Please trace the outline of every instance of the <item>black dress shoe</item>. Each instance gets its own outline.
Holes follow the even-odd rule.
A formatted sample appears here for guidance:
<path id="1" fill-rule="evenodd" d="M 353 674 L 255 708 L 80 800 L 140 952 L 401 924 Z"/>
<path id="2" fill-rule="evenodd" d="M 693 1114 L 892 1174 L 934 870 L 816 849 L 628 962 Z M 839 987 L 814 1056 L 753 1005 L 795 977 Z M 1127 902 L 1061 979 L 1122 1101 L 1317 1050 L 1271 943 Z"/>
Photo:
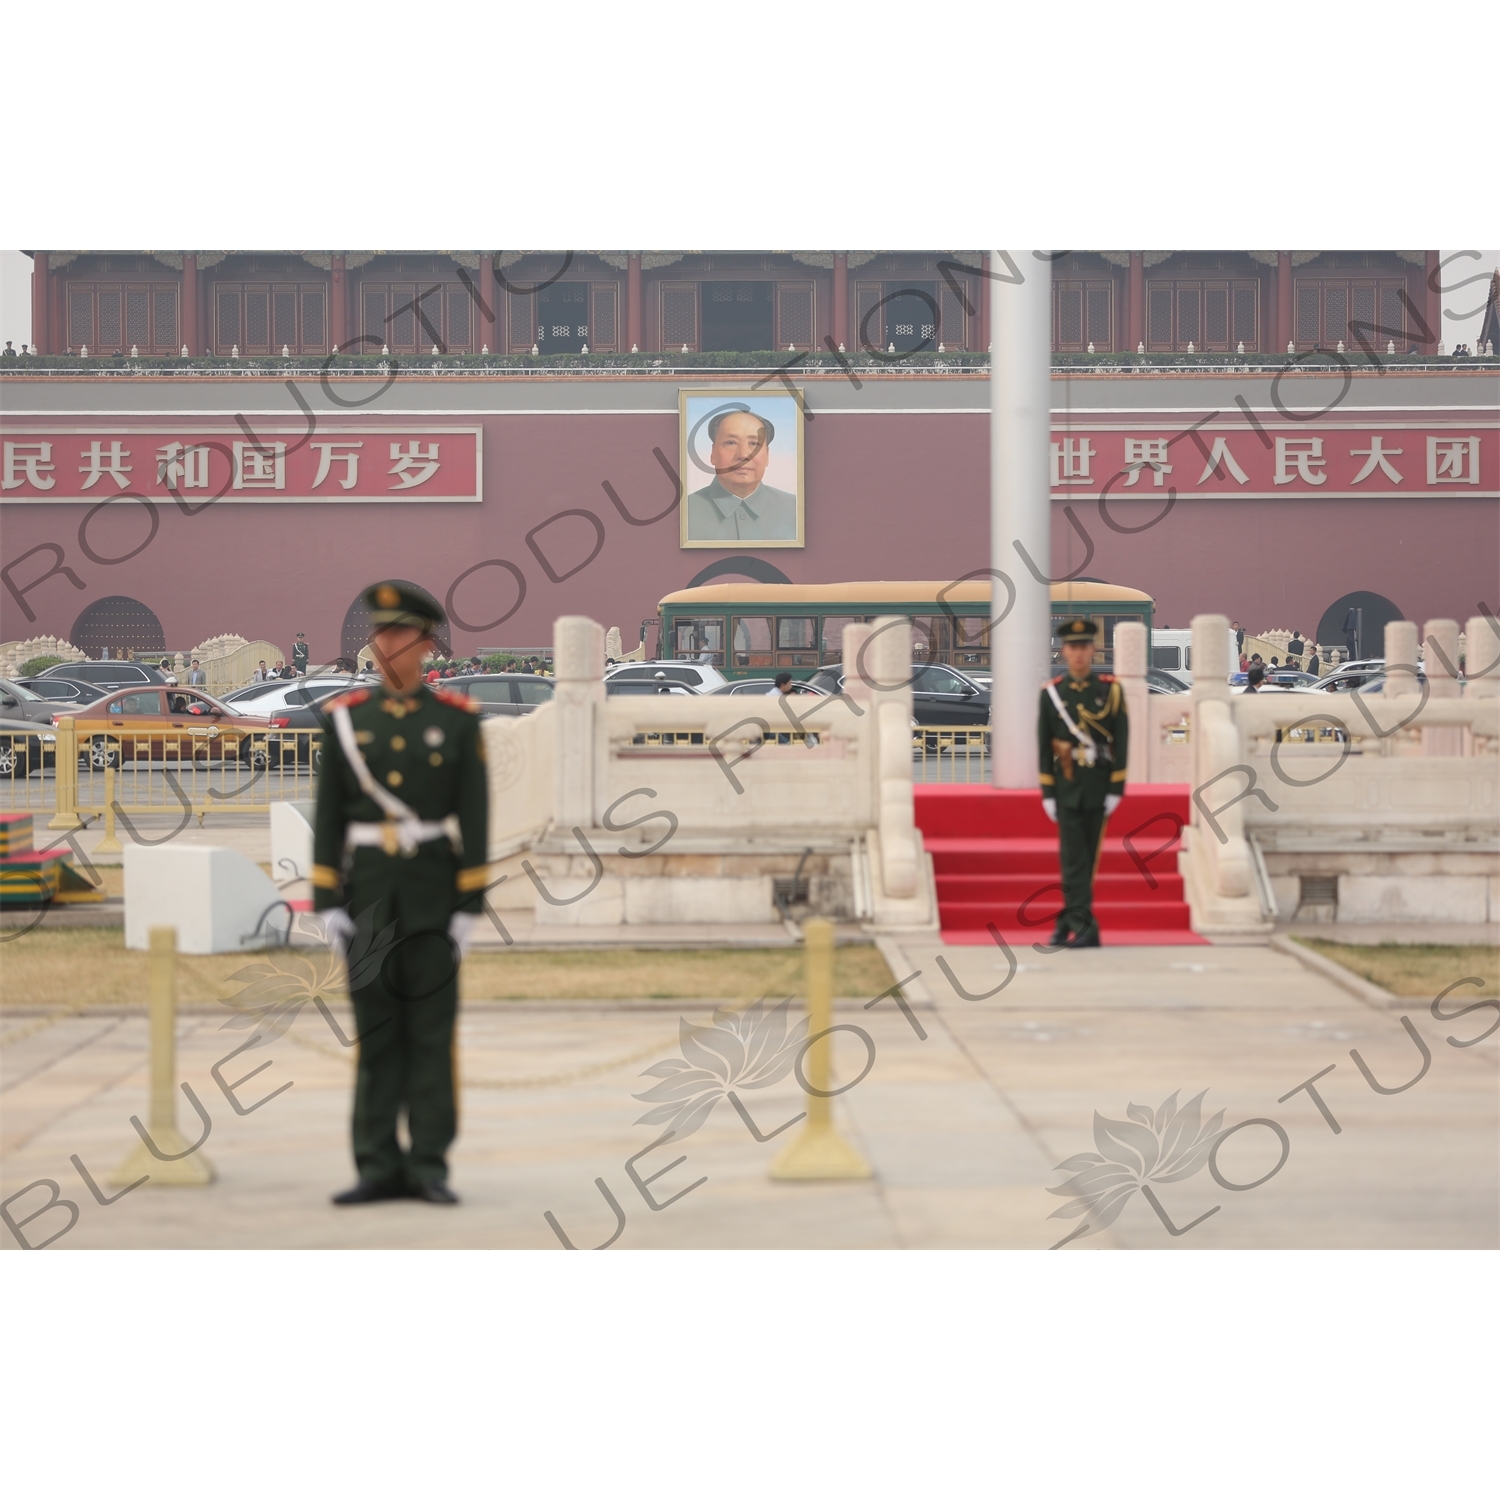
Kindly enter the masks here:
<path id="1" fill-rule="evenodd" d="M 444 1182 L 433 1180 L 413 1184 L 409 1190 L 409 1197 L 429 1203 L 445 1205 L 455 1205 L 460 1202 L 457 1196 Z"/>
<path id="2" fill-rule="evenodd" d="M 1083 934 L 1078 935 L 1066 945 L 1070 948 L 1092 948 L 1101 946 L 1098 929 L 1096 925 Z"/>
<path id="3" fill-rule="evenodd" d="M 1059 947 L 1067 945 L 1071 937 L 1071 930 L 1062 919 L 1059 919 L 1050 939 L 1050 946 Z"/>
<path id="4" fill-rule="evenodd" d="M 406 1185 L 401 1179 L 388 1179 L 384 1180 L 361 1178 L 354 1187 L 332 1196 L 332 1203 L 342 1206 L 405 1198 L 411 1195 Z"/>

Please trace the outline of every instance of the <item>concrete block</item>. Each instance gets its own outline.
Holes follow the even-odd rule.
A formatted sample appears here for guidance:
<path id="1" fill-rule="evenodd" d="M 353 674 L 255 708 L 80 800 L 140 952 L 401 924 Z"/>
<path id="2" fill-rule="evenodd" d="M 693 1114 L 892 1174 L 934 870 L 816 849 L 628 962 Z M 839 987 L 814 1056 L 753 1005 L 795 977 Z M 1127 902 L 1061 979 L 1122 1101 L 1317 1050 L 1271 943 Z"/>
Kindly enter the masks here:
<path id="1" fill-rule="evenodd" d="M 226 848 L 172 844 L 157 847 L 127 843 L 124 853 L 126 948 L 147 950 L 149 929 L 154 926 L 174 926 L 178 932 L 178 952 L 196 954 L 243 951 L 271 943 L 285 930 L 288 918 L 275 885 L 257 865 L 239 852 Z"/>
<path id="2" fill-rule="evenodd" d="M 1489 918 L 1488 877 L 1481 875 L 1466 876 L 1440 875 L 1417 877 L 1348 874 L 1339 876 L 1338 915 L 1339 922 L 1367 923 L 1406 922 L 1483 923 Z"/>
<path id="3" fill-rule="evenodd" d="M 727 923 L 771 923 L 779 919 L 773 900 L 773 881 L 770 875 L 696 878 L 637 877 L 624 884 L 624 919 L 627 924 Z"/>
<path id="4" fill-rule="evenodd" d="M 270 804 L 271 863 L 273 879 L 280 883 L 310 878 L 313 861 L 313 836 L 312 823 L 315 807 L 313 801 L 277 801 Z"/>

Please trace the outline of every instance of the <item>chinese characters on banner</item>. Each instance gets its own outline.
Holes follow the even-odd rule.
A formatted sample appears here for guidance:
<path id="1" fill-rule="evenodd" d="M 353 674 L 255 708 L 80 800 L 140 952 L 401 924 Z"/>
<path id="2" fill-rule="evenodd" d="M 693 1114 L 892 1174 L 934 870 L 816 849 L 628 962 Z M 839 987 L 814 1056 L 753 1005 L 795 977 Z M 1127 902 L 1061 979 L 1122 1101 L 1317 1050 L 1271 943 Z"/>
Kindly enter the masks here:
<path id="1" fill-rule="evenodd" d="M 1052 497 L 1101 492 L 1107 484 L 1109 498 L 1146 497 L 1175 490 L 1178 497 L 1268 499 L 1289 495 L 1355 499 L 1367 495 L 1431 497 L 1443 494 L 1494 497 L 1500 490 L 1500 436 L 1487 416 L 1470 424 L 1397 421 L 1324 424 L 1218 419 L 1193 429 L 1191 422 L 1104 424 L 1053 430 L 1050 451 Z"/>
<path id="2" fill-rule="evenodd" d="M 153 425 L 81 430 L 6 427 L 3 433 L 3 473 L 0 477 L 0 501 L 98 502 L 120 493 L 188 502 L 273 502 L 480 501 L 481 428 L 318 428 L 310 439 L 305 431 L 256 426 L 249 437 L 242 428 L 170 428 Z"/>

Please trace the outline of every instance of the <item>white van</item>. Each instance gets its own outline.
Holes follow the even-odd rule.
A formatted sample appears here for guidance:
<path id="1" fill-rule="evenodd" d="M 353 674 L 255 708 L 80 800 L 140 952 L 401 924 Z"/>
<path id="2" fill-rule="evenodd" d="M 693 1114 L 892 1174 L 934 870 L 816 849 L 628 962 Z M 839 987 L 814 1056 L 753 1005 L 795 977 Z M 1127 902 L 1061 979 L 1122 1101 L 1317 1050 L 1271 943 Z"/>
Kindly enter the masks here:
<path id="1" fill-rule="evenodd" d="M 1189 688 L 1193 681 L 1192 658 L 1192 629 L 1153 629 L 1151 636 L 1151 667 L 1169 674 Z M 1227 630 L 1229 671 L 1232 676 L 1238 669 L 1238 650 L 1234 631 Z"/>

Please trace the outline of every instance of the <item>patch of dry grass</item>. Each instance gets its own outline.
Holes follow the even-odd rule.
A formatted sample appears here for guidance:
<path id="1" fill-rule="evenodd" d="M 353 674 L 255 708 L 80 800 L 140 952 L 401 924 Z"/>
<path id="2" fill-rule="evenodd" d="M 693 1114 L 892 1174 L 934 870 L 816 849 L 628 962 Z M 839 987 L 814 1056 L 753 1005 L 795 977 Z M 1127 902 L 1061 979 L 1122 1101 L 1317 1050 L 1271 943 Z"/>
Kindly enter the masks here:
<path id="1" fill-rule="evenodd" d="M 1396 996 L 1430 999 L 1457 980 L 1475 976 L 1483 981 L 1483 988 L 1465 987 L 1461 993 L 1467 999 L 1500 994 L 1500 949 L 1487 945 L 1375 944 L 1344 944 L 1300 935 L 1296 940 L 1365 979 L 1384 988 Z"/>
<path id="2" fill-rule="evenodd" d="M 554 999 L 754 999 L 760 995 L 801 993 L 802 954 L 794 949 L 686 949 L 479 953 L 470 954 L 461 972 L 461 995 L 464 1000 Z M 147 953 L 126 950 L 119 928 L 39 929 L 0 945 L 0 1006 L 80 1006 L 145 1005 L 147 995 Z M 181 1004 L 212 1002 L 237 994 L 242 986 L 230 976 L 266 956 L 253 953 L 178 957 L 178 999 Z M 855 945 L 836 949 L 835 994 L 872 997 L 891 985 L 894 977 L 873 945 Z"/>

